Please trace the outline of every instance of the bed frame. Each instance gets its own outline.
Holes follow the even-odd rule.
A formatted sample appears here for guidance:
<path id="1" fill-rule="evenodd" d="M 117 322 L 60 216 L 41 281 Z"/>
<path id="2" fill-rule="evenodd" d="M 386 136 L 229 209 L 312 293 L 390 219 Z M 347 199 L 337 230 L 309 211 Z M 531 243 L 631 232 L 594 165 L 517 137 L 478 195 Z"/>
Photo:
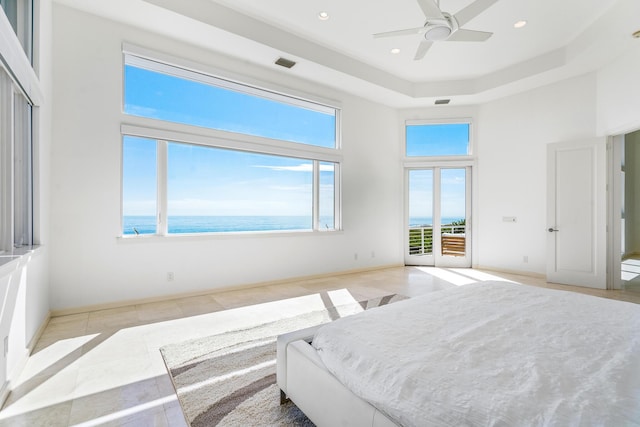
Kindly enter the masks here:
<path id="1" fill-rule="evenodd" d="M 292 400 L 307 417 L 318 426 L 341 426 L 396 427 L 398 425 L 370 404 L 355 395 L 341 384 L 332 374 L 328 372 L 314 349 L 310 344 L 315 332 L 321 325 L 281 335 L 277 338 L 277 382 L 281 392 L 281 404 L 288 399 Z"/>

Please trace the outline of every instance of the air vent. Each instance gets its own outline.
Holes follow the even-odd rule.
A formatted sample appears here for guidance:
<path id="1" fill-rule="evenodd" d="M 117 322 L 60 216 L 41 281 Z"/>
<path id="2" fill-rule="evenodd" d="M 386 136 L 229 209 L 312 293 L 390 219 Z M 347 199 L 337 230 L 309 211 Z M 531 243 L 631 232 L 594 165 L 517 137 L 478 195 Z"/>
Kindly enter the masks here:
<path id="1" fill-rule="evenodd" d="M 296 66 L 296 62 L 280 57 L 275 62 L 276 65 L 279 65 L 286 68 L 292 68 L 295 64 Z"/>
<path id="2" fill-rule="evenodd" d="M 450 100 L 451 99 L 439 99 L 435 101 L 435 105 L 444 105 L 449 104 Z"/>

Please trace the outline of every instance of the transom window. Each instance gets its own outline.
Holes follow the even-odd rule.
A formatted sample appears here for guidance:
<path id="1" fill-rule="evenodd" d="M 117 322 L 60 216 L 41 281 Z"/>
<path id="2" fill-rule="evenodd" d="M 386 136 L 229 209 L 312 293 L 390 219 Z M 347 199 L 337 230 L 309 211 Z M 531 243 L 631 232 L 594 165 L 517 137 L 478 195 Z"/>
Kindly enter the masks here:
<path id="1" fill-rule="evenodd" d="M 336 148 L 337 139 L 336 118 L 338 109 L 313 102 L 292 97 L 196 72 L 133 56 L 127 56 L 125 60 L 125 94 L 124 111 L 128 114 L 190 125 L 330 148 Z"/>
<path id="2" fill-rule="evenodd" d="M 232 232 L 323 231 L 340 229 L 339 173 L 341 160 L 339 145 L 339 109 L 319 102 L 306 100 L 215 77 L 202 72 L 173 66 L 125 52 L 124 112 L 134 124 L 123 125 L 123 165 L 122 234 L 132 236 Z"/>
<path id="3" fill-rule="evenodd" d="M 418 121 L 408 121 L 406 124 L 406 157 L 435 157 L 458 156 L 466 156 L 471 154 L 470 143 L 470 122 L 452 122 L 446 123 Z"/>

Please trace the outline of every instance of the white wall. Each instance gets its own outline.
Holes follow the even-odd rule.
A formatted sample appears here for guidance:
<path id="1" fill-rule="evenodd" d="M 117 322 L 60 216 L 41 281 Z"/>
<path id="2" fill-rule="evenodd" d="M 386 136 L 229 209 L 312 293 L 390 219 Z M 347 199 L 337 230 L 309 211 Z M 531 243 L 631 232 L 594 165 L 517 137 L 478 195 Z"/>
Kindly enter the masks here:
<path id="1" fill-rule="evenodd" d="M 261 68 L 55 4 L 54 9 L 54 108 L 53 145 L 51 173 L 52 197 L 51 305 L 54 310 L 197 291 L 332 272 L 401 263 L 401 179 L 397 146 L 397 124 L 395 110 L 291 77 L 291 72 Z M 178 237 L 132 241 L 120 239 L 121 147 L 120 125 L 125 118 L 122 114 L 122 58 L 121 45 L 123 41 L 164 52 L 310 94 L 340 101 L 343 109 L 343 232 L 330 234 L 258 237 Z M 167 271 L 175 272 L 175 281 L 167 282 Z"/>
<path id="2" fill-rule="evenodd" d="M 640 85 L 638 79 L 640 75 L 640 43 L 636 43 L 634 48 L 597 72 L 597 135 L 605 136 L 626 133 L 640 129 Z"/>
<path id="3" fill-rule="evenodd" d="M 478 122 L 479 145 L 478 150 L 478 248 L 475 265 L 501 269 L 544 274 L 546 270 L 546 180 L 546 147 L 549 143 L 593 137 L 595 133 L 596 111 L 596 78 L 594 74 L 590 74 L 492 102 L 481 107 Z M 517 222 L 509 223 L 501 221 L 504 216 L 517 217 Z"/>

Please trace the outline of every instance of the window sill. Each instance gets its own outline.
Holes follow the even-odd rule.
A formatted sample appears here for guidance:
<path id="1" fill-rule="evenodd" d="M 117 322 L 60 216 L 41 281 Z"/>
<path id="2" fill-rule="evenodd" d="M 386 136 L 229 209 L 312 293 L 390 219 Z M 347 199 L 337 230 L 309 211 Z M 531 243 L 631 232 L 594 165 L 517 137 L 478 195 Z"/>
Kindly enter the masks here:
<path id="1" fill-rule="evenodd" d="M 0 273 L 4 273 L 4 269 L 12 269 L 11 264 L 16 263 L 32 254 L 38 250 L 41 246 L 35 245 L 33 246 L 26 246 L 14 249 L 0 253 Z"/>

